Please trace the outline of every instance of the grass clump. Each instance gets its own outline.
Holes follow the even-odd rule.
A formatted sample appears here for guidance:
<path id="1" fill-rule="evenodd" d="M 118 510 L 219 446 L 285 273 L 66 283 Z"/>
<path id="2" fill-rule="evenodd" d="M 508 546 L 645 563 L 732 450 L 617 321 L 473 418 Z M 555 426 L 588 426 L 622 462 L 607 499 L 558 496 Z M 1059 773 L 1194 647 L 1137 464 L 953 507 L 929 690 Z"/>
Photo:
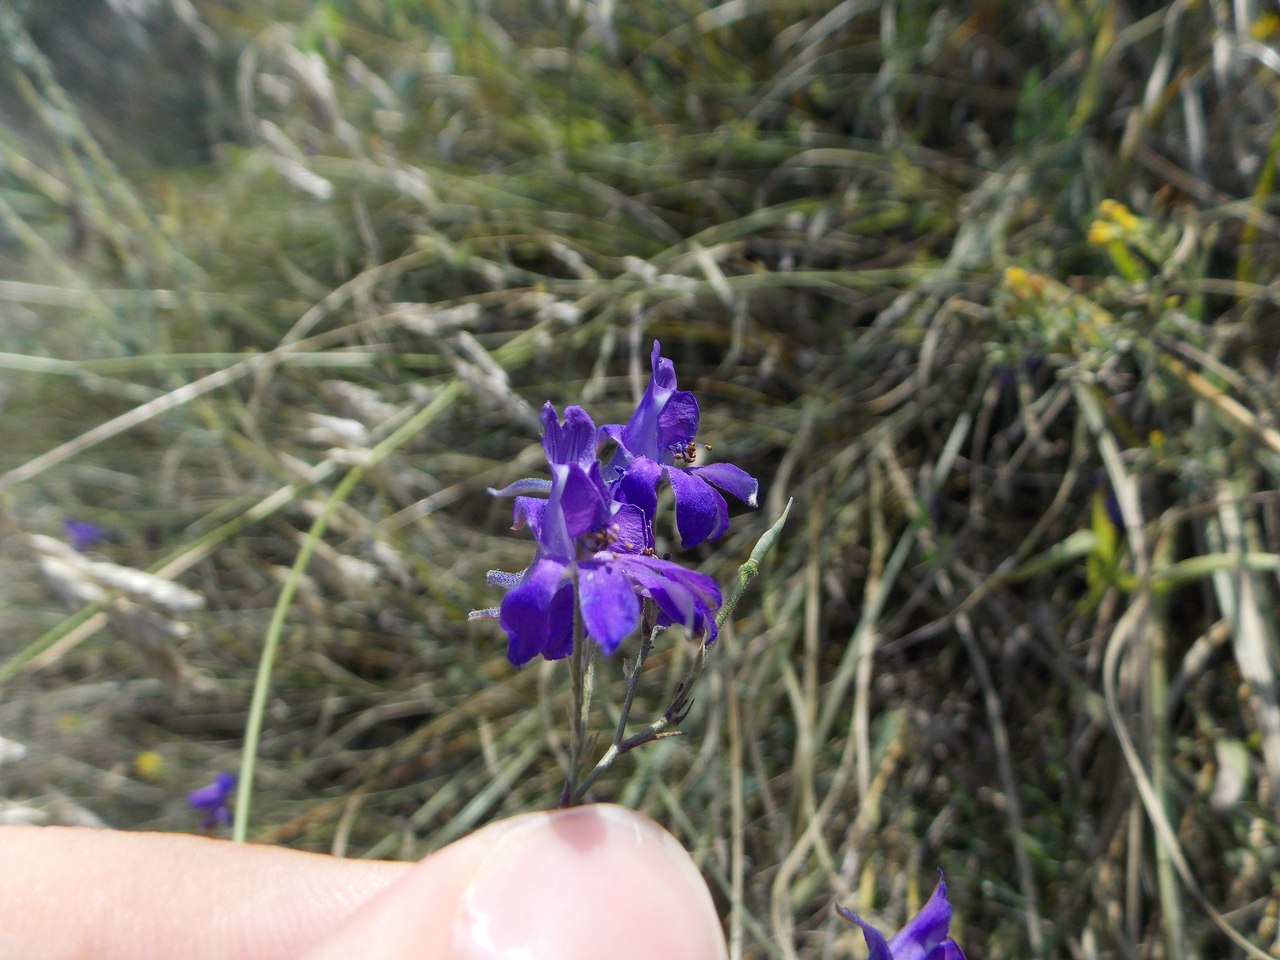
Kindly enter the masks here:
<path id="1" fill-rule="evenodd" d="M 2 13 L 0 292 L 7 315 L 0 481 L 4 536 L 0 734 L 27 745 L 26 757 L 0 766 L 7 818 L 191 830 L 183 793 L 238 763 L 264 636 L 279 642 L 263 716 L 251 838 L 359 856 L 417 857 L 491 818 L 548 804 L 558 791 L 566 690 L 562 670 L 508 668 L 496 630 L 466 624 L 466 610 L 493 604 L 483 573 L 520 565 L 524 546 L 504 533 L 506 509 L 483 492 L 531 472 L 540 402 L 590 402 L 605 420 L 624 418 L 647 374 L 648 343 L 658 336 L 703 404 L 703 433 L 762 481 L 761 513 L 738 518 L 711 571 L 725 581 L 793 497 L 791 521 L 710 659 L 686 737 L 630 754 L 592 794 L 646 809 L 691 848 L 719 897 L 735 957 L 849 956 L 855 937 L 829 904 L 919 904 L 943 865 L 969 956 L 1275 956 L 1280 862 L 1280 692 L 1275 624 L 1280 436 L 1277 432 L 1275 24 L 1222 4 L 664 4 L 602 15 L 603 6 L 415 2 L 203 3 L 131 14 L 82 3 L 160 59 L 175 34 L 191 46 L 189 150 L 166 151 L 166 116 L 105 117 L 70 66 L 57 15 Z M 55 535 L 63 515 L 105 527 L 96 558 L 179 582 L 204 604 L 175 609 L 155 581 L 91 596 L 92 567 L 56 565 L 29 534 Z M 639 690 L 637 711 L 659 712 L 673 692 L 660 669 Z M 675 678 L 691 652 L 678 647 L 654 654 Z M 617 717 L 604 679 L 621 668 L 602 663 L 600 716 Z"/>

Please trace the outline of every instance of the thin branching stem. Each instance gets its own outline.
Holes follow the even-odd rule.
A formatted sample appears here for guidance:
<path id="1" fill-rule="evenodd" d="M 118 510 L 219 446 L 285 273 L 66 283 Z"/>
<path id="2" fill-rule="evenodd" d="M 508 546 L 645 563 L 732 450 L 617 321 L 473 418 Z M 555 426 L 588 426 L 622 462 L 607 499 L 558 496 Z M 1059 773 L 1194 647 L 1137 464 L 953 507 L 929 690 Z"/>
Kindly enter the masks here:
<path id="1" fill-rule="evenodd" d="M 693 705 L 693 691 L 707 661 L 709 649 L 706 645 L 700 645 L 690 664 L 689 671 L 677 686 L 674 698 L 663 714 L 630 737 L 626 737 L 626 728 L 642 669 L 657 637 L 665 628 L 651 626 L 654 609 L 652 601 L 646 600 L 640 651 L 629 675 L 622 708 L 612 743 L 584 780 L 571 789 L 567 783 L 565 797 L 572 798 L 572 803 L 581 802 L 589 788 L 623 755 L 647 743 L 679 735 L 675 728 L 684 721 Z M 747 561 L 740 566 L 733 585 L 716 618 L 718 626 L 722 626 L 732 613 L 746 588 L 758 573 L 763 560 L 774 545 L 789 514 L 792 503 L 789 499 L 780 517 L 758 540 Z"/>
<path id="2" fill-rule="evenodd" d="M 565 782 L 560 802 L 560 806 L 570 806 L 578 802 L 578 784 L 585 744 L 587 721 L 590 706 L 587 676 L 587 652 L 585 648 L 585 633 L 581 610 L 575 604 L 573 645 L 570 657 L 571 699 L 570 748 Z"/>

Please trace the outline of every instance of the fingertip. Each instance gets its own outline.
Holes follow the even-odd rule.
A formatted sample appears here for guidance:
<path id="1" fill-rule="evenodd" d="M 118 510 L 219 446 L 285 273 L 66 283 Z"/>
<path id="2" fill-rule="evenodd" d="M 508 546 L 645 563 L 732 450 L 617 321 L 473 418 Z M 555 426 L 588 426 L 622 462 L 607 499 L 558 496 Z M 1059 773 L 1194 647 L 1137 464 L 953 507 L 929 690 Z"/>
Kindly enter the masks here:
<path id="1" fill-rule="evenodd" d="M 426 859 L 351 918 L 337 938 L 313 959 L 359 954 L 394 960 L 423 957 L 456 960 L 491 960 L 518 955 L 523 960 L 582 960 L 607 955 L 616 960 L 719 960 L 727 955 L 718 917 L 704 881 L 686 851 L 661 827 L 640 814 L 616 806 L 593 805 L 518 817 L 492 826 Z"/>

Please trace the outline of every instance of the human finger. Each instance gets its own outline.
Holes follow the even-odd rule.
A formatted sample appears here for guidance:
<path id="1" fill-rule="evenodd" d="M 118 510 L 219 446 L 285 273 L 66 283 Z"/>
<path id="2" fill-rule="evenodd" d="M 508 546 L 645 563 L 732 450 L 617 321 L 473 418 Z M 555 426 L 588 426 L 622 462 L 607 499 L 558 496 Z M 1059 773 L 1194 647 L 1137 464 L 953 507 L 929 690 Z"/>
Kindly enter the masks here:
<path id="1" fill-rule="evenodd" d="M 161 960 L 178 956 L 196 960 L 236 957 L 272 959 L 296 957 L 334 931 L 349 913 L 408 870 L 411 864 L 349 860 L 267 846 L 240 844 L 189 835 L 142 833 L 67 827 L 0 826 L 0 959 L 91 957 L 107 960 Z"/>
<path id="2" fill-rule="evenodd" d="M 669 833 L 641 814 L 611 805 L 591 805 L 518 817 L 492 825 L 426 859 L 355 910 L 332 939 L 309 955 L 309 960 L 349 960 L 353 955 L 388 960 L 491 960 L 517 956 L 525 960 L 653 960 L 720 960 L 728 955 L 711 895 L 690 856 Z"/>

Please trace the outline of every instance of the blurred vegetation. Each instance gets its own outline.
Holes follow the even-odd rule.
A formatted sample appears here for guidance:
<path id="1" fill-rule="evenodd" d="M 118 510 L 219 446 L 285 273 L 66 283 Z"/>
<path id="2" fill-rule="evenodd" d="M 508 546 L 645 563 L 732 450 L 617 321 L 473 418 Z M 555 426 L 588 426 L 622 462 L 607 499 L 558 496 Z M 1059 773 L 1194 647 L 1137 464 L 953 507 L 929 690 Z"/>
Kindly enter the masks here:
<path id="1" fill-rule="evenodd" d="M 486 491 L 539 468 L 534 411 L 544 401 L 585 403 L 599 422 L 623 419 L 642 388 L 655 336 L 703 405 L 703 440 L 762 479 L 761 510 L 737 516 L 726 540 L 689 557 L 725 582 L 792 496 L 789 526 L 709 660 L 684 736 L 627 755 L 593 795 L 645 809 L 690 848 L 717 896 L 735 957 L 862 957 L 860 937 L 830 909 L 836 898 L 891 928 L 914 910 L 944 867 L 957 913 L 953 932 L 971 959 L 1280 956 L 1280 647 L 1276 634 L 1280 541 L 1278 108 L 1280 19 L 1253 2 L 757 2 L 628 4 L 444 0 L 55 0 L 0 7 L 0 738 L 0 820 L 196 830 L 184 793 L 239 765 L 253 681 L 280 591 L 290 590 L 265 712 L 251 828 L 254 839 L 357 856 L 418 857 L 488 820 L 556 801 L 569 701 L 563 664 L 510 669 L 497 625 L 466 623 L 467 610 L 496 603 L 484 571 L 521 568 L 530 550 Z M 691 651 L 670 637 L 642 681 L 637 719 L 660 713 Z M 608 730 L 621 692 L 622 660 L 600 664 L 597 723 Z M 108 531 L 85 557 L 58 547 L 65 516 Z"/>

